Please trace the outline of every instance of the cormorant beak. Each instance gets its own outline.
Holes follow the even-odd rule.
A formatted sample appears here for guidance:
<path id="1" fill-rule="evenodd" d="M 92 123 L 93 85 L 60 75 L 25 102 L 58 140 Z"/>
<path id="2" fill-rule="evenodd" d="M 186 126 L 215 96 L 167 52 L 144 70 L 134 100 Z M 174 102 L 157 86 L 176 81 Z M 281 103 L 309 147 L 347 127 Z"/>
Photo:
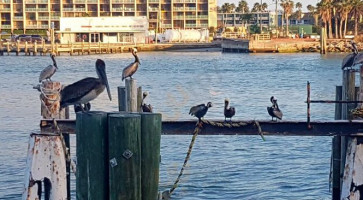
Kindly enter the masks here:
<path id="1" fill-rule="evenodd" d="M 103 61 L 99 59 L 96 62 L 96 66 L 97 72 L 101 80 L 106 87 L 109 99 L 110 99 L 111 102 L 112 100 L 112 98 L 109 86 L 107 77 L 105 69 L 105 65 L 104 61 Z"/>

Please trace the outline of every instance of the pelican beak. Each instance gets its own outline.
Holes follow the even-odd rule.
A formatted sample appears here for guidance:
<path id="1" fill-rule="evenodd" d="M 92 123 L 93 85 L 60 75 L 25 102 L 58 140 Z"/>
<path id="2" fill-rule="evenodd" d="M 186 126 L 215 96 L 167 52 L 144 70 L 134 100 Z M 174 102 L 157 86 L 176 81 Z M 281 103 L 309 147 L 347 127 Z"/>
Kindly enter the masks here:
<path id="1" fill-rule="evenodd" d="M 105 65 L 104 61 L 103 61 L 99 59 L 98 59 L 96 63 L 96 65 L 97 73 L 98 73 L 101 80 L 106 87 L 109 99 L 110 99 L 111 102 L 112 100 L 112 98 L 109 86 L 107 77 L 105 69 Z"/>

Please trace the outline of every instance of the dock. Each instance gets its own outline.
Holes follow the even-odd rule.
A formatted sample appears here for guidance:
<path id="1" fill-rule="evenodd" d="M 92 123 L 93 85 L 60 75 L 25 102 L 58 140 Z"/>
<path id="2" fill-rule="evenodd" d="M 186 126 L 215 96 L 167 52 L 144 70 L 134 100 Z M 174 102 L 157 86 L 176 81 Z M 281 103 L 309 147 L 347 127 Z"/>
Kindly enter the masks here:
<path id="1" fill-rule="evenodd" d="M 217 43 L 164 43 L 142 44 L 124 43 L 126 44 L 118 43 L 105 43 L 97 42 L 99 43 L 83 42 L 69 43 L 65 44 L 59 43 L 51 44 L 43 41 L 39 43 L 35 42 L 34 43 L 22 42 L 0 42 L 0 56 L 9 55 L 14 55 L 18 56 L 21 55 L 30 56 L 45 55 L 53 52 L 57 55 L 68 55 L 72 56 L 77 55 L 105 54 L 121 53 L 125 52 L 129 52 L 131 48 L 136 48 L 140 51 L 165 51 L 183 49 L 196 49 L 219 48 L 222 46 Z"/>

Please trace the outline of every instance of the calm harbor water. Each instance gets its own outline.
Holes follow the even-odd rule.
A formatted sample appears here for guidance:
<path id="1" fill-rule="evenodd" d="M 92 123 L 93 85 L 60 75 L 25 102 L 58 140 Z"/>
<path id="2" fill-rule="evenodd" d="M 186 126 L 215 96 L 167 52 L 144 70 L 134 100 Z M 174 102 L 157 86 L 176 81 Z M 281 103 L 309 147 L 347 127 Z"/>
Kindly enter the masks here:
<path id="1" fill-rule="evenodd" d="M 335 86 L 341 84 L 341 76 L 340 63 L 345 54 L 322 55 L 316 54 L 223 54 L 219 52 L 139 52 L 141 65 L 134 77 L 149 94 L 147 102 L 152 104 L 156 112 L 162 113 L 165 120 L 175 120 L 194 119 L 188 115 L 189 108 L 194 105 L 211 101 L 214 105 L 206 115 L 206 119 L 223 119 L 223 104 L 225 98 L 229 98 L 232 106 L 236 107 L 237 113 L 235 119 L 270 119 L 265 108 L 270 105 L 269 99 L 272 94 L 278 99 L 278 103 L 284 114 L 284 120 L 305 120 L 306 112 L 306 82 L 311 81 L 312 99 L 335 99 Z M 323 199 L 330 199 L 329 186 L 328 181 L 329 177 L 331 137 L 286 137 L 268 136 L 264 142 L 259 136 L 198 136 L 191 158 L 177 189 L 172 199 Z M 0 199 L 20 199 L 24 180 L 24 170 L 29 134 L 38 130 L 40 115 L 39 93 L 31 87 L 37 84 L 40 71 L 52 62 L 49 57 L 2 56 L 0 62 Z M 61 56 L 56 58 L 59 70 L 52 79 L 68 84 L 88 76 L 97 76 L 93 65 L 98 57 L 105 61 L 113 99 L 111 103 L 104 92 L 92 104 L 92 110 L 117 111 L 117 86 L 121 85 L 121 75 L 123 67 L 133 61 L 132 54 L 128 54 L 80 56 L 71 57 Z M 171 187 L 183 163 L 191 136 L 162 136 L 160 190 L 164 190 Z M 334 115 L 334 105 L 313 104 L 312 109 L 312 120 L 332 120 Z M 75 139 L 71 140 L 74 148 Z M 76 149 L 72 148 L 73 157 Z"/>

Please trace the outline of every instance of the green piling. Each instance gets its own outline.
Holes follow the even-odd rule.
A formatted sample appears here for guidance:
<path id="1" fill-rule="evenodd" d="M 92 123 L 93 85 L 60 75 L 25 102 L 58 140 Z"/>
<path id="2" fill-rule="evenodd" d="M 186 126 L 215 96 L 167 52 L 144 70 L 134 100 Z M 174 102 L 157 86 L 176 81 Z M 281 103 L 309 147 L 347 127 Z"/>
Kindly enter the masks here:
<path id="1" fill-rule="evenodd" d="M 77 154 L 76 189 L 77 190 L 76 199 L 80 200 L 97 199 L 108 199 L 108 159 L 107 134 L 108 130 L 107 119 L 107 113 L 92 111 L 90 112 L 78 112 L 76 115 L 76 128 Z"/>
<path id="2" fill-rule="evenodd" d="M 142 200 L 156 200 L 158 196 L 159 173 L 160 153 L 161 127 L 161 114 L 153 113 L 141 113 L 141 153 L 142 157 L 141 162 L 141 176 Z"/>
<path id="3" fill-rule="evenodd" d="M 123 114 L 110 114 L 108 117 L 109 159 L 109 188 L 110 200 L 141 200 L 141 142 L 140 138 L 141 132 L 141 116 L 136 114 Z"/>

